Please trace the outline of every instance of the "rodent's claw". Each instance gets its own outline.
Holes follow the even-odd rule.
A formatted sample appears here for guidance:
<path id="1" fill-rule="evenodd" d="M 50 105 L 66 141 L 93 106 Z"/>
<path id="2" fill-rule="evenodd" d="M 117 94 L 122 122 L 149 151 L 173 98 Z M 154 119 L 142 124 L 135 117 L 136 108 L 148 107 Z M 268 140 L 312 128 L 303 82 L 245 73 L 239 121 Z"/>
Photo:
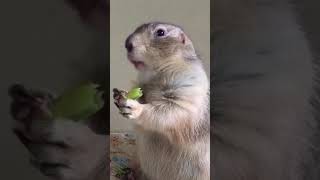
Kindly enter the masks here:
<path id="1" fill-rule="evenodd" d="M 138 101 L 129 99 L 126 99 L 124 103 L 121 106 L 118 104 L 120 112 L 120 114 L 129 119 L 135 119 L 139 117 L 142 111 L 142 106 Z"/>
<path id="2" fill-rule="evenodd" d="M 121 113 L 120 111 L 120 114 L 124 117 L 130 119 L 134 119 L 132 118 L 131 117 L 131 113 Z"/>
<path id="3" fill-rule="evenodd" d="M 115 102 L 116 105 L 119 109 L 119 113 L 123 116 L 127 118 L 132 119 L 130 118 L 132 114 L 132 107 L 127 105 L 127 102 L 125 101 L 120 103 Z"/>
<path id="4" fill-rule="evenodd" d="M 126 96 L 127 92 L 123 90 L 120 90 L 116 88 L 114 88 L 113 91 L 114 94 L 113 95 L 114 100 L 115 100 L 114 102 L 115 104 L 118 108 L 124 106 L 126 100 Z"/>
<path id="5" fill-rule="evenodd" d="M 126 117 L 129 117 L 132 113 L 132 108 L 131 107 L 127 107 L 123 106 L 125 107 L 120 107 L 119 110 L 120 110 L 120 114 L 121 114 Z"/>

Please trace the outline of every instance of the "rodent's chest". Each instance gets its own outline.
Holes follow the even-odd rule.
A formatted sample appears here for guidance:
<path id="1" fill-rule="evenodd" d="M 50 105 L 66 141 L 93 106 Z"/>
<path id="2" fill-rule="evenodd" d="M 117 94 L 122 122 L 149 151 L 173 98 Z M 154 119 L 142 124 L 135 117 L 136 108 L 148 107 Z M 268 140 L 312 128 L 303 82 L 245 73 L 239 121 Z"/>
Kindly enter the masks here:
<path id="1" fill-rule="evenodd" d="M 168 84 L 152 83 L 148 83 L 150 84 L 142 84 L 138 87 L 141 87 L 143 91 L 143 96 L 141 99 L 142 103 L 149 103 L 153 101 L 160 101 L 168 99 L 172 99 L 176 98 L 176 95 L 172 86 Z"/>
<path id="2" fill-rule="evenodd" d="M 149 103 L 153 101 L 160 100 L 163 98 L 163 91 L 161 87 L 157 85 L 144 84 L 139 86 L 142 88 L 143 92 L 143 97 L 140 99 L 144 102 L 142 103 Z"/>

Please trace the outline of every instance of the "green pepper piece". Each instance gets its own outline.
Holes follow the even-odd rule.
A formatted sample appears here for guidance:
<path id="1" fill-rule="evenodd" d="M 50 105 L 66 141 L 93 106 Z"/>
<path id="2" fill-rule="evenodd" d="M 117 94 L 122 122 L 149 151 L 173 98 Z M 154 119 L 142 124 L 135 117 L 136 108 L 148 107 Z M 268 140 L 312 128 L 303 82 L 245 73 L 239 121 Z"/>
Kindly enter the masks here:
<path id="1" fill-rule="evenodd" d="M 51 109 L 54 118 L 62 117 L 74 120 L 85 120 L 89 117 L 94 114 L 98 111 L 103 107 L 104 103 L 102 96 L 103 92 L 102 92 L 97 89 L 99 86 L 93 83 L 88 83 L 72 88 L 66 91 L 60 96 L 56 99 L 50 109 Z"/>
<path id="2" fill-rule="evenodd" d="M 141 97 L 142 97 L 143 94 L 141 88 L 137 87 L 138 88 L 134 88 L 129 91 L 127 95 L 127 99 L 137 100 L 138 99 Z"/>

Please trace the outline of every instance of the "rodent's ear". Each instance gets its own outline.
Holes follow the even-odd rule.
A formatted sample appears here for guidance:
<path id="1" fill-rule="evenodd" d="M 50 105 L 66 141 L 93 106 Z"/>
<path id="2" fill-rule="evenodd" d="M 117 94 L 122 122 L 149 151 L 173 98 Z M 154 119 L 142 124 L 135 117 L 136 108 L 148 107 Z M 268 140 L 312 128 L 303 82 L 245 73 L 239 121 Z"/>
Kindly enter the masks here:
<path id="1" fill-rule="evenodd" d="M 185 44 L 186 42 L 186 37 L 184 33 L 180 33 L 180 39 L 182 44 Z"/>

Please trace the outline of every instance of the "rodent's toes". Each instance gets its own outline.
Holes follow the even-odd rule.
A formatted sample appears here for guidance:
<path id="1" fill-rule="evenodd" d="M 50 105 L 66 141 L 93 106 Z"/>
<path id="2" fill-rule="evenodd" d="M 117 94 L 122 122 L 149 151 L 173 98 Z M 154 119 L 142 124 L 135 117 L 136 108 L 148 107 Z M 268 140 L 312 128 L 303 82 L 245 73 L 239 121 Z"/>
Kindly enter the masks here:
<path id="1" fill-rule="evenodd" d="M 11 114 L 14 119 L 20 121 L 26 120 L 29 116 L 30 117 L 32 111 L 32 107 L 29 104 L 25 103 L 21 103 L 13 102 L 11 105 Z"/>
<path id="2" fill-rule="evenodd" d="M 36 91 L 30 90 L 19 84 L 14 84 L 9 88 L 8 92 L 12 99 L 10 110 L 12 116 L 15 120 L 22 121 L 27 121 L 25 120 L 30 119 L 33 117 L 38 114 L 45 114 L 48 108 L 48 105 L 52 102 L 53 98 L 49 93 L 44 92 L 40 91 Z"/>
<path id="3" fill-rule="evenodd" d="M 21 101 L 23 97 L 25 99 L 30 97 L 31 96 L 27 89 L 22 85 L 20 84 L 13 84 L 13 85 L 9 87 L 8 92 L 9 96 L 15 100 L 20 99 Z"/>
<path id="4" fill-rule="evenodd" d="M 113 92 L 114 92 L 113 97 L 115 101 L 115 103 L 118 108 L 124 106 L 126 101 L 126 96 L 127 92 L 123 90 L 119 90 L 115 88 L 114 87 Z"/>

